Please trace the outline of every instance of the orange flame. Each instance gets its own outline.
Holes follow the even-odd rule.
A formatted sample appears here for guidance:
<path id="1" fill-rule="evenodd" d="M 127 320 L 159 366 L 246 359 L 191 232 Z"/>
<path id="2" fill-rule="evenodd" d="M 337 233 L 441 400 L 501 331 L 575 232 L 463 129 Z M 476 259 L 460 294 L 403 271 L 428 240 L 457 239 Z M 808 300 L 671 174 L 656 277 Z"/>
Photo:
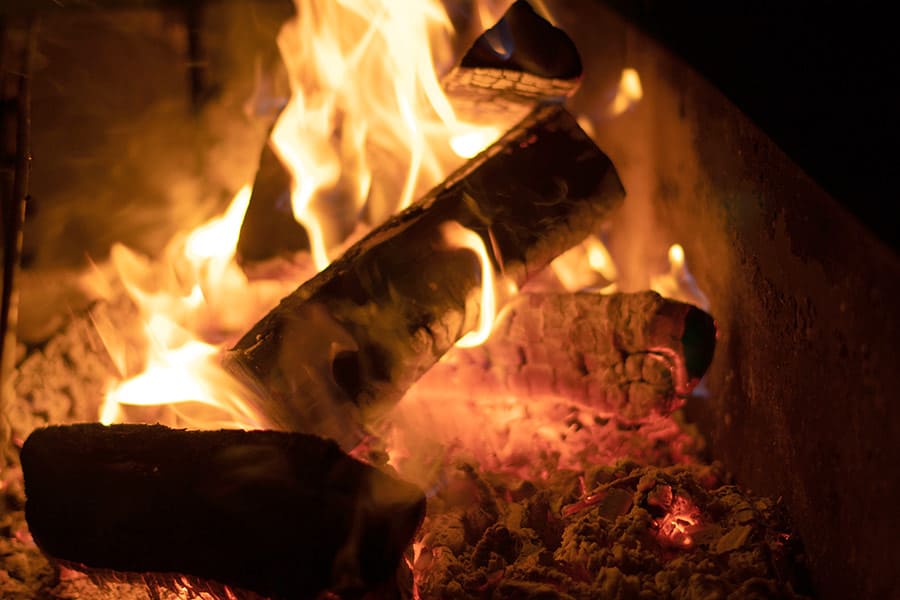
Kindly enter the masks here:
<path id="1" fill-rule="evenodd" d="M 292 97 L 278 119 L 271 142 L 294 177 L 292 204 L 294 216 L 308 231 L 317 269 L 321 269 L 329 263 L 328 248 L 338 242 L 327 235 L 320 204 L 335 193 L 347 195 L 356 214 L 365 206 L 373 223 L 381 222 L 396 211 L 409 205 L 418 195 L 439 182 L 450 168 L 457 167 L 460 157 L 472 157 L 500 136 L 497 128 L 460 122 L 439 83 L 438 72 L 450 65 L 452 26 L 438 0 L 296 0 L 298 17 L 285 24 L 278 39 L 291 84 Z M 400 189 L 374 189 L 373 170 L 403 183 Z"/>
<path id="2" fill-rule="evenodd" d="M 633 68 L 626 68 L 622 71 L 615 96 L 610 105 L 608 110 L 610 117 L 616 117 L 628 111 L 643 98 L 643 89 L 639 73 Z"/>
<path id="3" fill-rule="evenodd" d="M 693 543 L 692 534 L 700 527 L 700 511 L 689 499 L 676 495 L 670 509 L 663 517 L 656 522 L 661 540 L 668 545 L 679 547 L 690 547 Z"/>
<path id="4" fill-rule="evenodd" d="M 128 345 L 118 323 L 95 318 L 94 325 L 121 377 L 110 383 L 98 416 L 102 423 L 129 420 L 123 406 L 156 407 L 167 406 L 172 424 L 250 428 L 265 427 L 265 420 L 249 408 L 247 392 L 221 369 L 218 362 L 219 344 L 222 338 L 239 333 L 263 314 L 290 287 L 274 282 L 250 283 L 233 259 L 241 223 L 249 202 L 250 188 L 246 185 L 236 195 L 224 214 L 205 223 L 186 236 L 177 237 L 169 243 L 160 262 L 151 261 L 120 245 L 112 247 L 111 259 L 119 280 L 138 308 L 144 323 L 145 357 L 142 373 L 131 375 L 128 368 Z"/>
<path id="5" fill-rule="evenodd" d="M 684 248 L 677 243 L 670 246 L 668 253 L 669 270 L 662 275 L 650 276 L 650 288 L 663 296 L 693 304 L 705 310 L 709 309 L 709 301 L 694 279 L 687 266 Z"/>
<path id="6" fill-rule="evenodd" d="M 460 347 L 474 347 L 483 344 L 490 336 L 496 317 L 497 300 L 493 267 L 483 239 L 474 231 L 464 227 L 456 221 L 451 221 L 443 224 L 442 231 L 445 240 L 451 247 L 466 248 L 472 250 L 479 259 L 481 274 L 481 295 L 478 326 L 475 330 L 468 332 L 457 341 L 456 345 Z"/>

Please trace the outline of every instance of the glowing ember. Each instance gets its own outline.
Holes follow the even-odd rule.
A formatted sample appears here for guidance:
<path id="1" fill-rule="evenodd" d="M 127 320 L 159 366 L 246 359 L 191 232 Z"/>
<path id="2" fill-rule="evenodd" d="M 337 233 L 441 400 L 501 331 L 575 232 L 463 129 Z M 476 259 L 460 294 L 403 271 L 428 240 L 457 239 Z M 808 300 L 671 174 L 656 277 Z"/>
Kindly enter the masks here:
<path id="1" fill-rule="evenodd" d="M 154 263 L 122 246 L 115 246 L 110 253 L 117 277 L 137 306 L 144 324 L 145 354 L 143 371 L 136 374 L 129 372 L 128 347 L 121 324 L 95 320 L 94 324 L 122 378 L 111 382 L 98 418 L 104 423 L 143 418 L 123 412 L 123 407 L 167 407 L 169 418 L 156 414 L 151 419 L 199 427 L 221 427 L 258 428 L 267 424 L 247 406 L 248 393 L 220 368 L 218 355 L 222 341 L 239 333 L 291 287 L 291 283 L 263 282 L 251 284 L 233 259 L 241 223 L 249 201 L 250 189 L 246 185 L 238 193 L 224 214 L 205 223 L 186 236 L 176 237 L 165 250 L 163 260 Z"/>
<path id="2" fill-rule="evenodd" d="M 694 544 L 692 536 L 700 527 L 700 511 L 690 500 L 682 496 L 675 496 L 668 513 L 656 522 L 660 541 L 668 545 L 678 547 L 689 547 Z"/>

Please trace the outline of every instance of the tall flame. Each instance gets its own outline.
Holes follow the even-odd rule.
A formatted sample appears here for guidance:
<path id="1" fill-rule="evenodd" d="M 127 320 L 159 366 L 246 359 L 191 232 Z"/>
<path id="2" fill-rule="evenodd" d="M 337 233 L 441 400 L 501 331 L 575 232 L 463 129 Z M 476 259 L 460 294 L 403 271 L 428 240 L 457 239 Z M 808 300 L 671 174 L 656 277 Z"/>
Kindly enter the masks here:
<path id="1" fill-rule="evenodd" d="M 459 121 L 439 82 L 439 73 L 451 65 L 451 22 L 437 0 L 296 0 L 297 16 L 286 24 L 277 38 L 291 83 L 292 97 L 278 119 L 272 134 L 272 144 L 293 176 L 292 205 L 294 217 L 308 230 L 316 266 L 320 269 L 329 263 L 328 249 L 338 241 L 327 229 L 333 225 L 323 222 L 323 203 L 336 201 L 345 203 L 354 219 L 364 207 L 374 224 L 410 204 L 420 193 L 437 184 L 461 157 L 472 157 L 497 138 L 501 130 L 490 126 L 481 127 Z"/>
<path id="2" fill-rule="evenodd" d="M 473 347 L 483 344 L 490 336 L 495 321 L 497 304 L 495 283 L 493 267 L 484 240 L 474 231 L 464 227 L 456 221 L 451 221 L 443 224 L 442 233 L 447 243 L 453 247 L 466 248 L 474 252 L 479 260 L 481 275 L 481 284 L 479 320 L 478 325 L 475 330 L 468 332 L 455 344 L 460 347 Z"/>

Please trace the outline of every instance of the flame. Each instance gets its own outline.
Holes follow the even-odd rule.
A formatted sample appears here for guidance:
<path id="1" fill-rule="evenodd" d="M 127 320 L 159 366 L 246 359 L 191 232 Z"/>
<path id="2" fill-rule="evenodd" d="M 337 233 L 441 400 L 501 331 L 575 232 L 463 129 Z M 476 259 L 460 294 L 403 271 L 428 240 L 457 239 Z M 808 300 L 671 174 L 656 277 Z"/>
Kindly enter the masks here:
<path id="1" fill-rule="evenodd" d="M 292 96 L 275 125 L 272 136 L 273 146 L 293 176 L 292 205 L 294 217 L 308 231 L 317 270 L 329 264 L 329 248 L 339 242 L 323 220 L 324 205 L 338 196 L 354 216 L 365 207 L 374 225 L 408 205 L 421 193 L 437 184 L 463 158 L 474 156 L 497 138 L 501 131 L 493 126 L 479 126 L 458 120 L 452 106 L 441 87 L 438 73 L 452 65 L 451 44 L 452 26 L 439 0 L 295 0 L 298 16 L 285 24 L 277 39 L 289 77 Z M 375 180 L 373 171 L 390 176 Z"/>
<path id="2" fill-rule="evenodd" d="M 608 109 L 609 116 L 614 117 L 618 116 L 626 112 L 641 100 L 643 96 L 643 90 L 641 80 L 637 71 L 633 68 L 626 68 L 622 71 L 616 93 Z"/>
<path id="3" fill-rule="evenodd" d="M 709 310 L 709 301 L 694 279 L 687 266 L 684 248 L 677 243 L 670 246 L 667 255 L 669 268 L 666 273 L 650 277 L 649 287 L 663 296 L 693 304 L 705 310 Z"/>
<path id="4" fill-rule="evenodd" d="M 481 272 L 481 296 L 478 326 L 475 330 L 468 332 L 456 342 L 456 346 L 463 347 L 474 347 L 483 344 L 490 336 L 496 317 L 497 299 L 493 267 L 484 240 L 474 231 L 464 227 L 456 221 L 450 221 L 442 225 L 442 234 L 446 242 L 452 247 L 470 249 L 475 253 L 479 260 Z"/>
<path id="5" fill-rule="evenodd" d="M 364 213 L 371 226 L 381 222 L 441 180 L 464 159 L 477 154 L 502 133 L 498 124 L 471 124 L 458 119 L 440 84 L 440 74 L 454 64 L 451 23 L 440 0 L 296 0 L 297 16 L 284 25 L 277 39 L 292 91 L 273 127 L 270 143 L 292 176 L 291 205 L 294 218 L 308 231 L 313 269 L 325 269 L 349 230 L 359 233 L 357 219 Z M 135 346 L 121 324 L 99 316 L 93 322 L 120 376 L 110 383 L 100 414 L 101 421 L 159 419 L 159 413 L 133 413 L 156 406 L 177 423 L 203 427 L 213 423 L 248 428 L 265 427 L 265 419 L 249 408 L 248 395 L 219 366 L 219 352 L 225 343 L 249 329 L 277 300 L 314 272 L 299 266 L 296 278 L 283 281 L 249 280 L 233 260 L 241 224 L 251 196 L 249 185 L 240 190 L 224 214 L 171 241 L 159 260 L 150 260 L 119 244 L 111 250 L 111 263 L 119 281 L 140 311 L 141 364 L 135 365 Z M 488 338 L 495 311 L 494 276 L 483 244 L 475 249 L 472 237 L 459 243 L 470 245 L 483 261 L 482 309 L 477 330 L 466 335 L 461 343 L 470 344 Z M 348 215 L 349 223 L 335 222 L 335 215 Z"/>
<path id="6" fill-rule="evenodd" d="M 576 291 L 592 289 L 601 293 L 611 293 L 617 291 L 618 269 L 607 247 L 599 237 L 591 235 L 582 243 L 556 258 L 550 265 L 563 287 L 568 291 Z M 598 281 L 597 274 L 602 278 Z"/>

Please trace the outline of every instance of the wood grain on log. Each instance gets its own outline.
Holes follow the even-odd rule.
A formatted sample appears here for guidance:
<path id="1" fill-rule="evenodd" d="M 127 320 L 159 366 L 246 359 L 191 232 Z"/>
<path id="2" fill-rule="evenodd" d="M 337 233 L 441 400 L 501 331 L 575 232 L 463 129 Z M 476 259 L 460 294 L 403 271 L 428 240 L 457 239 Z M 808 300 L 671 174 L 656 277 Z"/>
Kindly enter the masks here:
<path id="1" fill-rule="evenodd" d="M 410 391 L 413 395 L 453 401 L 447 395 L 473 399 L 515 394 L 537 402 L 546 397 L 562 398 L 587 408 L 596 414 L 631 423 L 670 413 L 696 385 L 710 364 L 715 345 L 716 331 L 712 316 L 688 304 L 663 298 L 653 291 L 630 294 L 522 294 L 509 304 L 491 337 L 484 345 L 473 348 L 456 348 L 422 377 Z"/>
<path id="2" fill-rule="evenodd" d="M 97 568 L 136 572 L 175 572 L 207 578 L 274 597 L 307 598 L 329 588 L 367 588 L 390 579 L 424 514 L 424 497 L 418 489 L 347 456 L 332 442 L 308 435 L 258 431 L 182 431 L 161 426 L 88 424 L 37 429 L 26 441 L 21 454 L 27 496 L 26 515 L 31 532 L 41 548 L 51 556 Z"/>
<path id="3" fill-rule="evenodd" d="M 454 221 L 476 232 L 484 241 L 496 269 L 519 286 L 561 253 L 584 239 L 623 198 L 624 192 L 613 165 L 561 106 L 546 104 L 417 203 L 374 230 L 326 269 L 285 299 L 245 335 L 225 357 L 225 366 L 251 387 L 259 397 L 259 410 L 286 430 L 313 432 L 332 437 L 348 447 L 359 440 L 352 424 L 363 423 L 387 409 L 464 334 L 475 324 L 481 270 L 473 251 L 448 247 L 440 232 L 446 223 Z"/>

